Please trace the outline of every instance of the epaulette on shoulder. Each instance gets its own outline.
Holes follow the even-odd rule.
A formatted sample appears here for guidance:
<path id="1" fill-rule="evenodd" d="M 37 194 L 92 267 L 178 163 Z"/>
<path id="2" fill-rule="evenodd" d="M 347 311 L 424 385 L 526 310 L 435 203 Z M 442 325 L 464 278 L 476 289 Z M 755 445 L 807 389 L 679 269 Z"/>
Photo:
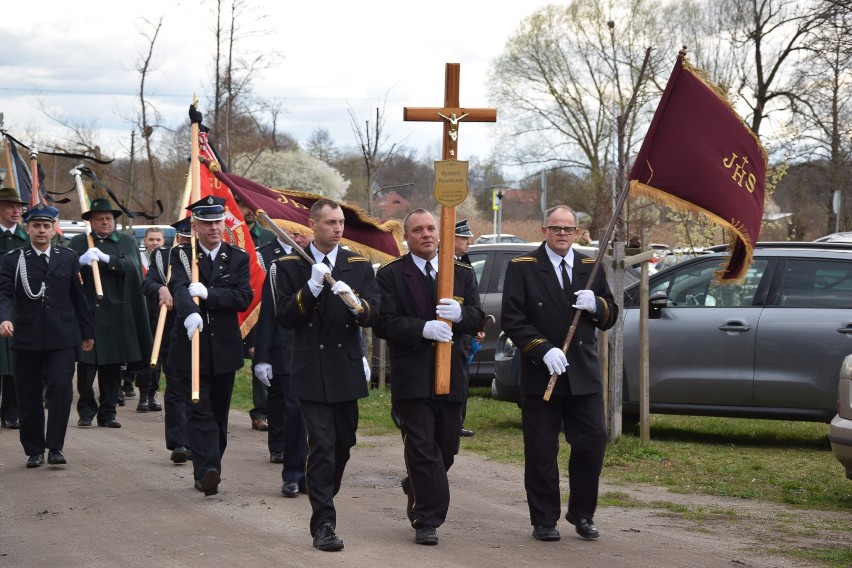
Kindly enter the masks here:
<path id="1" fill-rule="evenodd" d="M 380 267 L 379 270 L 381 270 L 388 266 L 397 262 L 403 259 L 404 257 L 405 256 L 401 256 L 389 261 Z"/>
<path id="2" fill-rule="evenodd" d="M 235 245 L 231 245 L 231 248 L 242 253 L 247 255 L 248 254 L 245 249 Z"/>
<path id="3" fill-rule="evenodd" d="M 472 266 L 466 263 L 456 260 L 454 260 L 454 264 L 457 266 L 468 269 L 472 269 Z"/>
<path id="4" fill-rule="evenodd" d="M 587 257 L 583 257 L 581 260 L 581 263 L 586 264 L 594 264 L 596 260 L 597 259 Z"/>
<path id="5" fill-rule="evenodd" d="M 516 262 L 537 262 L 537 260 L 535 257 L 527 256 L 522 256 L 511 259 L 511 262 L 515 263 Z"/>
<path id="6" fill-rule="evenodd" d="M 362 256 L 351 256 L 347 258 L 347 259 L 349 263 L 360 262 L 368 262 L 369 264 L 370 260 L 366 257 Z"/>
<path id="7" fill-rule="evenodd" d="M 187 250 L 190 248 L 190 244 L 188 243 L 183 243 L 176 245 L 174 248 L 182 250 Z"/>
<path id="8" fill-rule="evenodd" d="M 300 257 L 297 255 L 283 255 L 275 260 L 284 262 L 282 261 L 298 260 Z"/>

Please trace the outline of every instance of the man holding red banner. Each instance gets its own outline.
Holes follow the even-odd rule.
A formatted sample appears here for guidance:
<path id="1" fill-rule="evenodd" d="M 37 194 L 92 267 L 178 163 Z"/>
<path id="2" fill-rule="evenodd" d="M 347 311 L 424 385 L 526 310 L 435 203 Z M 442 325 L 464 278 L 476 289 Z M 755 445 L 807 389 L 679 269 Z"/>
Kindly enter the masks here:
<path id="1" fill-rule="evenodd" d="M 369 259 L 341 248 L 345 218 L 340 204 L 321 198 L 311 207 L 309 223 L 314 232 L 314 241 L 306 251 L 314 260 L 313 264 L 295 254 L 279 259 L 275 288 L 278 292 L 277 318 L 284 327 L 293 330 L 292 371 L 292 395 L 299 400 L 308 434 L 308 453 L 306 469 L 306 484 L 312 508 L 310 527 L 314 548 L 325 551 L 337 551 L 343 549 L 343 542 L 336 534 L 336 514 L 333 499 L 340 489 L 344 470 L 356 438 L 358 419 L 358 399 L 368 395 L 362 359 L 361 328 L 372 326 L 379 309 L 379 293 Z M 351 310 L 340 296 L 354 295 L 357 303 Z M 329 287 L 325 275 L 332 275 L 336 283 Z"/>

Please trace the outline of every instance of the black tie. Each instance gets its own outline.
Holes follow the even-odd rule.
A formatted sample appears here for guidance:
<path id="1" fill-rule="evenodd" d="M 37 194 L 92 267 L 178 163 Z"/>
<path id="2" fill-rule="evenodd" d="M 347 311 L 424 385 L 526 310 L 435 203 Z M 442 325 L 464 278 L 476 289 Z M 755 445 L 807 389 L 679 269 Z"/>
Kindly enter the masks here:
<path id="1" fill-rule="evenodd" d="M 435 279 L 433 275 L 433 267 L 431 263 L 427 261 L 425 267 L 425 271 L 427 282 L 429 286 L 429 290 L 433 299 L 437 298 L 436 297 L 436 286 Z"/>
<path id="2" fill-rule="evenodd" d="M 40 255 L 43 260 L 46 269 L 49 263 L 49 258 L 47 254 L 45 253 L 43 253 Z"/>
<path id="3" fill-rule="evenodd" d="M 560 264 L 561 270 L 561 274 L 563 286 L 563 290 L 570 293 L 571 287 L 571 281 L 568 275 L 567 268 L 567 262 L 563 259 Z"/>

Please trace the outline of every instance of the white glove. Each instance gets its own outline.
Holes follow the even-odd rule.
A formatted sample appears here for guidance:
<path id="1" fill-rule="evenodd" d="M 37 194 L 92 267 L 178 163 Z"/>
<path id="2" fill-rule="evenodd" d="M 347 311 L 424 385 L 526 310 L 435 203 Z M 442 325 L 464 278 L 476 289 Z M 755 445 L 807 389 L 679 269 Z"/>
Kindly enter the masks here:
<path id="1" fill-rule="evenodd" d="M 95 247 L 91 248 L 95 253 L 99 262 L 108 263 L 109 263 L 110 257 L 110 256 L 101 251 L 99 248 Z"/>
<path id="2" fill-rule="evenodd" d="M 325 274 L 330 274 L 331 270 L 328 266 L 321 262 L 319 262 L 312 265 L 311 276 L 308 282 L 310 290 L 315 297 L 318 297 L 322 290 L 324 281 Z"/>
<path id="3" fill-rule="evenodd" d="M 587 311 L 593 315 L 596 311 L 596 302 L 594 293 L 590 290 L 585 289 L 575 292 L 575 296 L 577 296 L 576 304 L 572 305 L 575 309 Z"/>
<path id="4" fill-rule="evenodd" d="M 90 266 L 94 262 L 98 260 L 98 256 L 93 249 L 89 249 L 79 257 L 79 262 L 80 266 Z"/>
<path id="5" fill-rule="evenodd" d="M 327 265 L 322 262 L 316 262 L 312 267 L 310 280 L 312 284 L 321 287 L 323 286 L 324 276 L 331 273 L 330 269 Z"/>
<path id="6" fill-rule="evenodd" d="M 338 280 L 331 288 L 332 293 L 336 295 L 354 295 L 353 291 L 349 285 L 342 281 Z"/>
<path id="7" fill-rule="evenodd" d="M 254 373 L 260 382 L 269 388 L 273 373 L 272 366 L 267 363 L 257 363 L 254 368 Z"/>
<path id="8" fill-rule="evenodd" d="M 442 342 L 451 342 L 453 333 L 449 325 L 445 322 L 437 320 L 426 321 L 422 334 L 424 338 Z"/>
<path id="9" fill-rule="evenodd" d="M 203 321 L 201 315 L 197 313 L 193 313 L 185 318 L 184 325 L 187 331 L 187 336 L 191 341 L 196 329 L 200 332 L 203 330 Z"/>
<path id="10" fill-rule="evenodd" d="M 457 300 L 450 298 L 441 298 L 436 308 L 436 315 L 444 319 L 457 323 L 461 321 L 462 317 L 461 306 Z"/>
<path id="11" fill-rule="evenodd" d="M 371 376 L 371 372 L 369 364 L 366 357 L 362 357 L 362 361 L 365 375 L 366 382 L 369 383 L 370 381 Z"/>
<path id="12" fill-rule="evenodd" d="M 206 300 L 208 296 L 208 291 L 205 285 L 199 282 L 193 282 L 189 284 L 188 290 L 191 296 L 198 297 L 203 300 Z"/>
<path id="13" fill-rule="evenodd" d="M 565 353 L 560 349 L 555 347 L 552 348 L 544 355 L 543 360 L 551 374 L 555 374 L 560 375 L 565 372 L 568 366 L 568 362 Z"/>

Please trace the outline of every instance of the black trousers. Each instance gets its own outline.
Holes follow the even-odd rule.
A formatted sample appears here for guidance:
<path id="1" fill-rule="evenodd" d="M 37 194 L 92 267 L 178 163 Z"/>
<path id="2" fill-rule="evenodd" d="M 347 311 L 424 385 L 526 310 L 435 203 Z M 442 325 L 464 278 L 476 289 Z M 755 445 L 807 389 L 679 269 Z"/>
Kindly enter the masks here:
<path id="1" fill-rule="evenodd" d="M 600 474 L 602 469 L 606 443 L 606 433 L 602 392 L 590 395 L 574 396 L 570 395 L 554 396 L 548 401 L 544 401 L 541 396 L 521 396 L 521 402 L 525 458 L 525 486 L 532 525 L 555 525 L 560 516 L 559 466 L 557 460 L 560 430 L 564 426 L 566 440 L 571 446 L 568 468 L 569 482 L 568 515 L 577 518 L 593 518 L 596 509 Z"/>
<path id="2" fill-rule="evenodd" d="M 290 373 L 275 373 L 272 378 L 268 390 L 267 406 L 268 416 L 268 446 L 270 453 L 284 452 L 285 460 L 282 470 L 282 478 L 284 482 L 291 481 L 299 483 L 304 479 L 307 453 L 307 432 L 302 415 L 302 411 L 298 401 L 291 394 L 290 386 L 291 378 Z"/>
<path id="3" fill-rule="evenodd" d="M 461 423 L 461 403 L 441 400 L 423 399 L 402 399 L 396 401 L 402 425 L 405 462 L 409 481 L 407 486 L 411 507 L 408 513 L 412 526 L 441 526 L 446 518 L 450 501 L 450 496 L 447 472 L 454 462 L 454 457 L 458 453 Z"/>
<path id="4" fill-rule="evenodd" d="M 0 419 L 7 421 L 19 420 L 19 416 L 15 386 L 15 382 L 12 375 L 4 375 L 0 377 Z"/>
<path id="5" fill-rule="evenodd" d="M 253 407 L 249 412 L 250 417 L 252 420 L 257 419 L 268 419 L 268 387 L 259 381 L 252 371 L 252 395 Z M 252 361 L 252 370 L 254 367 L 254 361 Z"/>
<path id="6" fill-rule="evenodd" d="M 191 402 L 191 385 L 189 381 L 181 379 L 181 375 L 167 366 L 164 369 L 166 384 L 163 408 L 164 406 L 165 439 L 167 449 L 172 450 L 179 446 L 189 448 L 189 443 L 187 431 L 187 417 L 186 408 Z"/>
<path id="7" fill-rule="evenodd" d="M 20 419 L 20 440 L 26 455 L 43 454 L 46 449 L 63 449 L 73 398 L 73 379 L 75 366 L 76 348 L 71 348 L 43 351 L 15 350 L 12 358 Z M 43 392 L 48 404 L 47 430 L 45 434 L 45 412 L 43 402 Z M 43 384 L 46 379 L 48 387 L 43 391 Z"/>
<path id="8" fill-rule="evenodd" d="M 327 523 L 336 528 L 336 513 L 332 499 L 339 492 L 345 467 L 349 459 L 351 448 L 355 445 L 358 420 L 358 409 L 357 400 L 334 403 L 323 403 L 299 400 L 308 434 L 307 442 L 308 452 L 306 467 L 306 482 L 309 500 L 313 509 L 309 527 L 312 536 L 320 526 Z"/>
<path id="9" fill-rule="evenodd" d="M 93 419 L 97 415 L 98 422 L 115 418 L 119 390 L 121 386 L 121 364 L 94 365 L 80 362 L 77 366 L 77 388 L 79 395 L 77 406 L 77 411 L 80 418 Z M 95 375 L 97 375 L 99 395 L 96 403 L 93 387 Z"/>
<path id="10" fill-rule="evenodd" d="M 186 423 L 189 448 L 191 452 L 195 479 L 200 479 L 206 471 L 213 469 L 222 472 L 222 458 L 227 445 L 227 436 L 228 416 L 235 377 L 235 372 L 215 375 L 200 375 L 200 383 L 199 400 L 196 404 L 191 401 L 191 375 L 187 372 L 181 371 L 176 373 L 177 379 L 185 383 L 185 392 L 189 394 L 185 400 L 187 419 Z"/>

